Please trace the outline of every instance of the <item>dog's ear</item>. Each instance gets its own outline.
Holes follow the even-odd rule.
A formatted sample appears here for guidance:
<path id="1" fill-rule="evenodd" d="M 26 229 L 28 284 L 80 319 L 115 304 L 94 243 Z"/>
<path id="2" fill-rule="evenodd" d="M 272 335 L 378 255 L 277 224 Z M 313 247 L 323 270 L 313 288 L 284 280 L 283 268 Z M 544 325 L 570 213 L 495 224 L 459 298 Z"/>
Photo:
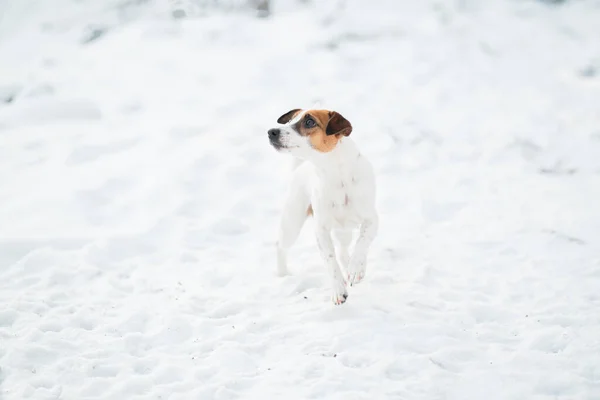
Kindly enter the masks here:
<path id="1" fill-rule="evenodd" d="M 280 118 L 276 121 L 280 124 L 285 124 L 290 121 L 297 112 L 301 110 L 299 109 L 294 109 L 292 110 L 291 110 L 279 117 Z"/>
<path id="2" fill-rule="evenodd" d="M 337 112 L 333 111 L 328 114 L 330 118 L 326 128 L 326 135 L 340 135 L 349 136 L 352 131 L 352 127 L 349 121 Z"/>

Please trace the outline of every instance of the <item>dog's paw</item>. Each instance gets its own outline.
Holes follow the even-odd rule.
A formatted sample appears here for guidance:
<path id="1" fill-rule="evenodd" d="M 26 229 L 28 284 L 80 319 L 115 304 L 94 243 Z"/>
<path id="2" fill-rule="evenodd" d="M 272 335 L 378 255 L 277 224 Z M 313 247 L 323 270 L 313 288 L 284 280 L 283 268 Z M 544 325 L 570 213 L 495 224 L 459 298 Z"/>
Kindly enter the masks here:
<path id="1" fill-rule="evenodd" d="M 353 273 L 349 273 L 347 277 L 350 286 L 352 286 L 361 282 L 363 279 L 365 275 L 365 271 L 359 271 L 361 272 Z"/>
<path id="2" fill-rule="evenodd" d="M 335 305 L 340 305 L 346 302 L 348 295 L 347 288 L 346 290 L 345 284 L 338 284 L 340 285 L 335 285 L 337 286 L 334 290 L 332 296 L 332 300 Z"/>
<path id="3" fill-rule="evenodd" d="M 366 272 L 366 259 L 360 259 L 353 257 L 350 262 L 347 269 L 347 281 L 351 286 L 361 282 L 365 276 Z"/>
<path id="4" fill-rule="evenodd" d="M 336 293 L 332 296 L 332 300 L 335 305 L 340 305 L 346 302 L 348 296 L 347 291 L 346 293 L 340 294 Z"/>

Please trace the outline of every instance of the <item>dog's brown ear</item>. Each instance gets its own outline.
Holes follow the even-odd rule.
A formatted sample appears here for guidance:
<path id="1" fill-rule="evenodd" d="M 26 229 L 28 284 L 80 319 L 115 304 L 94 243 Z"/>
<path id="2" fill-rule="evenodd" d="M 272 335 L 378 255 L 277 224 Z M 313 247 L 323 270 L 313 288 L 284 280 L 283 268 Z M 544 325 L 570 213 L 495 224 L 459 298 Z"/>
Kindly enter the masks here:
<path id="1" fill-rule="evenodd" d="M 294 109 L 292 110 L 291 110 L 279 117 L 280 118 L 276 121 L 280 124 L 285 124 L 291 120 L 298 111 L 300 111 L 300 109 Z"/>
<path id="2" fill-rule="evenodd" d="M 352 131 L 352 127 L 349 121 L 342 116 L 342 115 L 337 112 L 333 111 L 334 112 L 330 112 L 330 117 L 329 121 L 327 125 L 326 132 L 327 135 L 340 135 L 349 136 Z"/>

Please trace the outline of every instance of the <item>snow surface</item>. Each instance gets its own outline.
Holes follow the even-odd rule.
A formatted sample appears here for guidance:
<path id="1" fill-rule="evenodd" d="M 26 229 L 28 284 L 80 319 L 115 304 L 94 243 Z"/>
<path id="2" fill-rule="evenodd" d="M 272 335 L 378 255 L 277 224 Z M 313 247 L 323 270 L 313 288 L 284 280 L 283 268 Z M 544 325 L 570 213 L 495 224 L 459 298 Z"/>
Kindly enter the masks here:
<path id="1" fill-rule="evenodd" d="M 396 1 L 275 1 L 270 18 L 256 18 L 250 11 L 201 10 L 184 20 L 171 18 L 175 2 L 16 0 L 0 2 L 0 400 L 274 399 L 555 399 L 600 400 L 600 2 L 572 0 L 560 5 L 518 0 Z M 288 159 L 268 146 L 266 130 L 288 109 L 316 104 L 342 112 L 354 124 L 353 138 L 376 167 L 381 228 L 371 252 L 366 280 L 352 289 L 343 307 L 330 304 L 328 281 L 308 223 L 290 257 L 291 276 L 276 278 L 274 241 L 288 170 Z"/>

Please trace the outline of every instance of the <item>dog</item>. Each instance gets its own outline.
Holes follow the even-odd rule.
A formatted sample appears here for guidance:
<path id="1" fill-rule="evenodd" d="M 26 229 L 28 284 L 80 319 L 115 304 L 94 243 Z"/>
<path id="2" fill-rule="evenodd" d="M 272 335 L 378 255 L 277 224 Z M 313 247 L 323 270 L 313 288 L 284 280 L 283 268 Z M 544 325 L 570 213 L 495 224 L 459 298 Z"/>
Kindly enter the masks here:
<path id="1" fill-rule="evenodd" d="M 277 244 L 277 270 L 279 275 L 287 275 L 287 253 L 297 239 L 305 221 L 310 216 L 314 217 L 318 249 L 331 278 L 333 303 L 337 305 L 345 303 L 348 297 L 347 284 L 353 285 L 358 283 L 365 277 L 368 251 L 378 232 L 379 220 L 375 205 L 376 187 L 374 171 L 370 162 L 361 154 L 353 140 L 349 137 L 353 129 L 351 123 L 338 112 L 319 109 L 294 109 L 279 117 L 277 126 L 268 130 L 269 143 L 280 153 L 288 153 L 296 159 L 280 222 Z M 350 247 L 356 229 L 358 233 L 351 256 Z M 345 280 L 340 265 L 345 269 Z"/>

